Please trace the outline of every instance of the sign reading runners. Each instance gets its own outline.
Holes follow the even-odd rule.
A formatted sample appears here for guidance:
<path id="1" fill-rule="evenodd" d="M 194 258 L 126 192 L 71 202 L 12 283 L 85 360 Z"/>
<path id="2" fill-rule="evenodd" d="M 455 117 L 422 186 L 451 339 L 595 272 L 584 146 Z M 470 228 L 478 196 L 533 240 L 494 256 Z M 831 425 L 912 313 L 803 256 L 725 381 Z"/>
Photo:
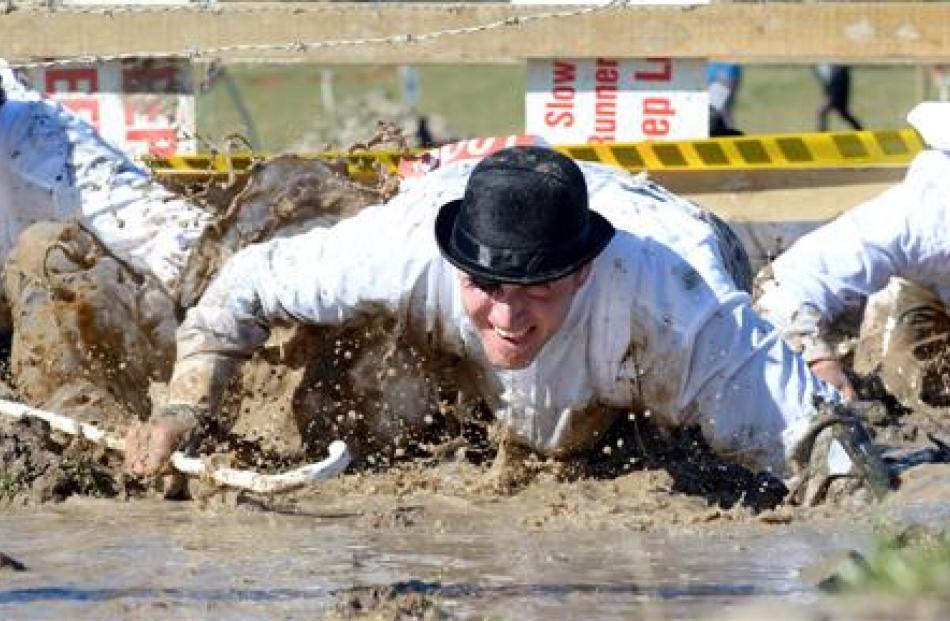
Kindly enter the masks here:
<path id="1" fill-rule="evenodd" d="M 526 133 L 539 135 L 552 144 L 572 144 L 691 139 L 708 136 L 708 99 L 705 59 L 650 58 L 646 59 L 587 58 L 580 59 L 559 58 L 529 61 L 526 100 Z"/>

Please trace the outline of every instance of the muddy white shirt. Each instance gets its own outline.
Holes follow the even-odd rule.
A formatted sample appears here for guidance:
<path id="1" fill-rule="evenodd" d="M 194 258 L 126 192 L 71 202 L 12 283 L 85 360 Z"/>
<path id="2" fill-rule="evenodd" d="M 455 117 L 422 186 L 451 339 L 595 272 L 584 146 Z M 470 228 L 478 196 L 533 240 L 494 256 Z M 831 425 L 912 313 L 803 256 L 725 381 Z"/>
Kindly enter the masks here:
<path id="1" fill-rule="evenodd" d="M 818 339 L 806 353 L 806 358 L 815 359 L 831 354 L 822 338 L 831 323 L 843 315 L 861 313 L 869 295 L 883 288 L 892 276 L 902 277 L 929 288 L 946 304 L 950 301 L 950 152 L 928 149 L 915 157 L 903 181 L 874 198 L 846 212 L 830 223 L 801 238 L 772 263 L 773 281 L 756 304 L 759 310 L 789 334 L 792 340 L 812 334 Z"/>
<path id="2" fill-rule="evenodd" d="M 210 221 L 207 213 L 163 188 L 119 150 L 102 139 L 92 126 L 58 104 L 41 98 L 18 83 L 8 68 L 0 68 L 0 74 L 8 99 L 0 108 L 0 261 L 5 259 L 23 230 L 37 221 L 75 218 L 114 254 L 142 274 L 153 274 L 169 292 L 175 291 L 190 248 Z"/>
<path id="3" fill-rule="evenodd" d="M 232 257 L 198 305 L 190 310 L 178 334 L 178 360 L 172 382 L 170 402 L 212 407 L 234 365 L 267 339 L 272 321 L 338 324 L 383 306 L 427 333 L 435 346 L 468 358 L 485 370 L 483 394 L 500 418 L 524 441 L 542 452 L 569 451 L 591 445 L 602 425 L 589 419 L 596 406 L 631 408 L 641 404 L 668 425 L 699 423 L 712 446 L 724 455 L 758 467 L 783 471 L 787 452 L 795 445 L 813 412 L 813 395 L 833 396 L 775 334 L 774 328 L 751 311 L 748 295 L 735 287 L 723 264 L 714 233 L 698 209 L 656 185 L 606 167 L 583 164 L 592 207 L 613 222 L 618 233 L 593 264 L 591 278 L 577 294 L 565 322 L 530 366 L 522 370 L 498 370 L 488 364 L 476 331 L 463 309 L 456 270 L 440 256 L 434 237 L 434 219 L 440 204 L 461 197 L 473 164 L 461 164 L 431 173 L 411 184 L 387 204 L 371 207 L 333 227 L 249 247 Z"/>

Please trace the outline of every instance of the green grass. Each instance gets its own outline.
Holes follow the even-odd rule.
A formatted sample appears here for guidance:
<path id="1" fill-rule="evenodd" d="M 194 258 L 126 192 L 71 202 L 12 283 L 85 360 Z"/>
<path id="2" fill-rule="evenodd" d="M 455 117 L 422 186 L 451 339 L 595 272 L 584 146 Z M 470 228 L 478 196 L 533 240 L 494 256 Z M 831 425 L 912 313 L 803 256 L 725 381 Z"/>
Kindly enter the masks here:
<path id="1" fill-rule="evenodd" d="M 746 68 L 736 107 L 736 124 L 747 133 L 762 133 L 815 131 L 817 123 L 817 110 L 822 100 L 820 85 L 810 66 L 787 67 L 754 66 Z M 853 69 L 851 106 L 853 114 L 869 129 L 902 127 L 906 125 L 903 117 L 921 99 L 922 89 L 919 83 L 919 74 L 916 68 L 905 66 L 858 66 Z M 831 129 L 851 129 L 839 118 L 832 114 Z"/>
<path id="2" fill-rule="evenodd" d="M 901 596 L 928 596 L 950 601 L 950 531 L 939 533 L 913 532 L 881 538 L 869 554 L 858 562 L 852 561 L 842 564 L 835 575 L 832 590 L 843 593 L 883 592 Z"/>
<path id="3" fill-rule="evenodd" d="M 341 143 L 345 118 L 350 118 L 349 139 L 355 131 L 363 140 L 372 134 L 372 120 L 395 112 L 379 103 L 385 100 L 397 103 L 403 98 L 396 67 L 363 65 L 333 67 L 333 85 L 337 111 L 334 119 L 321 104 L 321 66 L 309 64 L 243 64 L 228 66 L 237 91 L 261 139 L 261 148 L 268 151 L 322 147 L 325 142 Z M 441 137 L 466 137 L 519 133 L 524 125 L 523 101 L 526 72 L 523 65 L 499 65 L 419 66 L 420 90 L 418 112 L 434 118 Z M 737 101 L 736 116 L 738 126 L 748 133 L 798 132 L 815 130 L 816 112 L 821 98 L 818 82 L 809 66 L 748 66 Z M 904 126 L 904 116 L 925 91 L 918 69 L 908 66 L 858 66 L 852 74 L 852 109 L 868 128 L 888 128 Z M 217 141 L 230 133 L 249 134 L 248 128 L 225 83 L 219 80 L 212 89 L 198 97 L 198 133 Z M 846 128 L 838 119 L 833 119 L 832 129 Z M 196 71 L 200 80 L 204 67 L 198 64 Z"/>

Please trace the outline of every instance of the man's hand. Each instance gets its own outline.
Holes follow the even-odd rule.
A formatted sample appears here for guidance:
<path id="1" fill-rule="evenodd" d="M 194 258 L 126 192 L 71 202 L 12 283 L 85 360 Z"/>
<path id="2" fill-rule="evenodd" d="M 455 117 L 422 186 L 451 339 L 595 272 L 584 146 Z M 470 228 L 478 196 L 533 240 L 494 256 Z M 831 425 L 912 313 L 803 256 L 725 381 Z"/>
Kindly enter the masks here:
<path id="1" fill-rule="evenodd" d="M 826 358 L 813 361 L 809 365 L 810 370 L 816 377 L 837 389 L 847 401 L 852 401 L 856 399 L 857 395 L 855 390 L 845 373 L 841 364 L 838 360 L 830 358 Z"/>
<path id="2" fill-rule="evenodd" d="M 186 443 L 196 430 L 198 419 L 193 413 L 180 410 L 174 411 L 167 411 L 153 418 L 147 422 L 134 425 L 128 432 L 125 439 L 125 466 L 127 471 L 137 475 L 152 476 L 162 472 L 172 454 Z"/>

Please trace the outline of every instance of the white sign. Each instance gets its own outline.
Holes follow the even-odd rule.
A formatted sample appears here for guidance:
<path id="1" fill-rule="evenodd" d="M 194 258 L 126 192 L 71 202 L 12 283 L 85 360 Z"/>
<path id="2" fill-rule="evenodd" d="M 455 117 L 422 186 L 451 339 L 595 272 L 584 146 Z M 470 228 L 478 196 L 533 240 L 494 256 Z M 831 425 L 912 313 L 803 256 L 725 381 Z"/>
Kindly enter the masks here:
<path id="1" fill-rule="evenodd" d="M 708 137 L 709 101 L 706 83 L 706 60 L 658 58 L 641 59 L 586 58 L 530 60 L 528 64 L 528 89 L 526 95 L 526 133 L 540 136 L 552 144 L 575 144 L 689 139 Z"/>
<path id="2" fill-rule="evenodd" d="M 137 60 L 110 61 L 94 65 L 72 65 L 39 69 L 26 72 L 28 80 L 34 89 L 59 102 L 82 116 L 99 131 L 101 135 L 133 156 L 148 154 L 163 155 L 194 151 L 196 104 L 193 92 L 191 65 L 188 60 L 152 58 Z"/>

